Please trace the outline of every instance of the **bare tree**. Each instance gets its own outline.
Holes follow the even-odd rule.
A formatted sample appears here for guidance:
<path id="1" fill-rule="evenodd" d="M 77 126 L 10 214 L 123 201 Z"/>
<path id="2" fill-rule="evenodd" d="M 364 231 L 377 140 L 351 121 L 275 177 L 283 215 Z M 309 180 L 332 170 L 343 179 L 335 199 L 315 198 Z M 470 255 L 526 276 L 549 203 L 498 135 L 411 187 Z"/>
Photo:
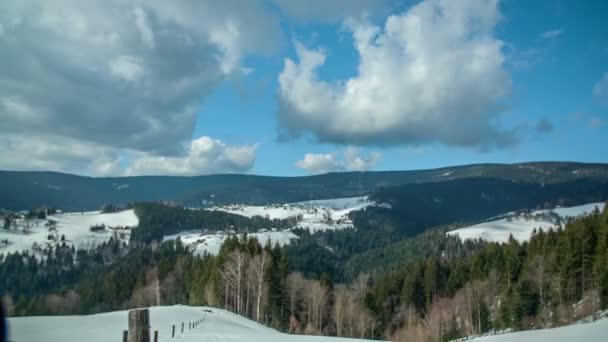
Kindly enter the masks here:
<path id="1" fill-rule="evenodd" d="M 305 286 L 306 281 L 301 273 L 297 272 L 289 275 L 288 279 L 290 306 L 291 317 L 290 318 L 290 332 L 292 333 L 299 332 L 299 325 L 300 323 L 298 319 L 295 315 L 296 312 L 298 312 L 298 304 L 303 291 Z"/>
<path id="2" fill-rule="evenodd" d="M 226 287 L 226 294 L 228 295 L 230 289 L 234 289 L 234 305 L 237 314 L 241 314 L 242 294 L 243 273 L 246 262 L 246 254 L 237 249 L 229 255 L 220 272 Z"/>
<path id="3" fill-rule="evenodd" d="M 308 322 L 311 323 L 314 328 L 316 333 L 320 333 L 322 330 L 323 322 L 322 318 L 327 305 L 328 292 L 327 290 L 319 281 L 313 280 L 307 282 L 307 303 L 309 315 Z"/>
<path id="4" fill-rule="evenodd" d="M 351 296 L 347 288 L 343 285 L 337 285 L 334 290 L 334 311 L 333 309 L 334 316 L 334 320 L 336 328 L 336 336 L 343 336 L 344 324 L 345 318 L 345 314 L 348 300 Z"/>
<path id="5" fill-rule="evenodd" d="M 255 301 L 255 307 L 256 313 L 255 317 L 256 321 L 260 322 L 261 316 L 262 301 L 266 288 L 264 280 L 265 280 L 267 270 L 270 265 L 270 259 L 267 252 L 263 249 L 261 253 L 253 257 L 253 258 L 248 269 L 251 276 L 252 282 L 254 287 Z"/>

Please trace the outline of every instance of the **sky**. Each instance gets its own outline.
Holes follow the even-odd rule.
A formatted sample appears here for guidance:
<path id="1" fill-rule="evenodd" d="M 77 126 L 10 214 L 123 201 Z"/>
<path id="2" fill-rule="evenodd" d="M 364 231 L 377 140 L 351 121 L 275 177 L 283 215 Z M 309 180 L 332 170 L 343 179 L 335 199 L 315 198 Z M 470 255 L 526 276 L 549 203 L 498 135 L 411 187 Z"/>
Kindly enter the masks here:
<path id="1" fill-rule="evenodd" d="M 295 176 L 341 171 L 408 170 L 487 162 L 507 163 L 542 161 L 608 162 L 608 30 L 605 25 L 608 1 L 425 0 L 421 1 L 371 0 L 199 0 L 115 0 L 93 1 L 65 0 L 3 0 L 0 6 L 0 170 L 50 170 L 93 176 L 184 175 L 231 173 Z"/>

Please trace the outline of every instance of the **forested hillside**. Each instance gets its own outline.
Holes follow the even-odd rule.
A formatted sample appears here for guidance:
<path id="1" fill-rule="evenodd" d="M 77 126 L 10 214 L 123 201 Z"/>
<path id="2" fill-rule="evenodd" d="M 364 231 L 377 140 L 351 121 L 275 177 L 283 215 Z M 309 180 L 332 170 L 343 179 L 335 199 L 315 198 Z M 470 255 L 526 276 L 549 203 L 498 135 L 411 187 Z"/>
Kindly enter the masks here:
<path id="1" fill-rule="evenodd" d="M 3 298 L 13 315 L 88 313 L 148 305 L 190 304 L 222 307 L 288 332 L 361 337 L 442 341 L 496 329 L 518 329 L 562 325 L 608 307 L 608 209 L 567 224 L 563 229 L 536 232 L 529 242 L 521 244 L 512 239 L 506 244 L 460 241 L 454 238 L 444 238 L 441 230 L 431 231 L 418 240 L 412 240 L 400 246 L 415 251 L 438 238 L 437 253 L 412 257 L 394 252 L 403 261 L 391 271 L 353 275 L 348 282 L 337 281 L 332 271 L 301 273 L 293 269 L 293 251 L 275 246 L 262 246 L 254 239 L 245 237 L 228 239 L 217 256 L 194 257 L 179 241 L 169 241 L 162 244 L 143 244 L 136 242 L 126 245 L 111 241 L 89 251 L 61 248 L 47 250 L 44 260 L 25 254 L 4 255 L 0 264 L 0 291 L 9 294 Z"/>
<path id="2" fill-rule="evenodd" d="M 132 241 L 148 243 L 154 241 L 161 242 L 164 236 L 195 229 L 201 231 L 207 230 L 212 231 L 221 230 L 219 231 L 249 232 L 256 231 L 263 228 L 288 228 L 293 226 L 297 222 L 295 218 L 281 220 L 275 219 L 272 220 L 261 216 L 247 217 L 219 211 L 198 210 L 166 205 L 158 203 L 139 203 L 134 205 L 136 214 L 140 219 L 138 228 L 133 230 L 131 237 Z"/>
<path id="3" fill-rule="evenodd" d="M 97 178 L 50 172 L 0 171 L 0 209 L 17 210 L 26 210 L 43 206 L 54 207 L 68 211 L 97 210 L 105 204 L 125 204 L 131 202 L 154 201 L 175 201 L 187 206 L 203 207 L 211 202 L 218 204 L 229 203 L 260 204 L 283 202 L 292 202 L 316 199 L 347 197 L 365 195 L 384 187 L 413 183 L 422 183 L 457 179 L 482 177 L 527 183 L 546 184 L 570 182 L 583 179 L 604 182 L 608 180 L 608 164 L 569 163 L 565 162 L 538 162 L 517 164 L 484 164 L 449 167 L 429 170 L 331 173 L 322 175 L 303 177 L 279 177 L 244 175 L 216 175 L 189 177 L 153 176 Z"/>

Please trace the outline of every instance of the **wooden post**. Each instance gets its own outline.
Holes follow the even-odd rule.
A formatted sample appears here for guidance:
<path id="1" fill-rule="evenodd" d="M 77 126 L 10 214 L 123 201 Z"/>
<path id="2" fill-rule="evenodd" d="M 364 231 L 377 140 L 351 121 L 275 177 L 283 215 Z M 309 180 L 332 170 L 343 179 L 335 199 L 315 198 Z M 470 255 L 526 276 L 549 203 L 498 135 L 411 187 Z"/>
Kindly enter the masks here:
<path id="1" fill-rule="evenodd" d="M 125 330 L 123 332 L 123 337 L 122 341 L 125 342 L 127 342 L 128 336 L 128 332 L 129 331 Z"/>
<path id="2" fill-rule="evenodd" d="M 181 332 L 183 335 L 184 329 L 184 322 L 182 322 Z"/>
<path id="3" fill-rule="evenodd" d="M 134 310 L 130 310 L 128 316 L 128 324 L 129 328 L 128 337 L 128 342 L 150 342 L 149 309 L 136 309 Z"/>
<path id="4" fill-rule="evenodd" d="M 158 342 L 158 332 L 156 329 L 154 332 L 154 340 L 152 341 L 157 342 Z"/>
<path id="5" fill-rule="evenodd" d="M 174 338 L 175 336 L 175 325 L 172 325 L 172 336 L 170 337 Z"/>

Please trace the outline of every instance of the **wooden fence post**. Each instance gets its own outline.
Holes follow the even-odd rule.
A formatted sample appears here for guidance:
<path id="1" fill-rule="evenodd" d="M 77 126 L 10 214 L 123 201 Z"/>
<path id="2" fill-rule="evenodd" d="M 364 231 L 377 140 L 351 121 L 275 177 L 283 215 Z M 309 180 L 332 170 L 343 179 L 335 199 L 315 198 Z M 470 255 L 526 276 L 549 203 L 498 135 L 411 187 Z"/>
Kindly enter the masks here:
<path id="1" fill-rule="evenodd" d="M 125 330 L 123 332 L 123 337 L 122 341 L 125 342 L 127 342 L 128 336 L 128 332 L 129 331 Z"/>
<path id="2" fill-rule="evenodd" d="M 158 332 L 156 329 L 154 332 L 154 342 L 158 342 Z"/>
<path id="3" fill-rule="evenodd" d="M 182 322 L 181 332 L 183 335 L 184 329 L 184 322 Z"/>
<path id="4" fill-rule="evenodd" d="M 128 325 L 129 329 L 127 342 L 150 342 L 149 309 L 136 309 L 134 310 L 130 310 L 128 314 Z"/>
<path id="5" fill-rule="evenodd" d="M 172 325 L 172 336 L 170 337 L 174 338 L 175 336 L 175 325 Z"/>

